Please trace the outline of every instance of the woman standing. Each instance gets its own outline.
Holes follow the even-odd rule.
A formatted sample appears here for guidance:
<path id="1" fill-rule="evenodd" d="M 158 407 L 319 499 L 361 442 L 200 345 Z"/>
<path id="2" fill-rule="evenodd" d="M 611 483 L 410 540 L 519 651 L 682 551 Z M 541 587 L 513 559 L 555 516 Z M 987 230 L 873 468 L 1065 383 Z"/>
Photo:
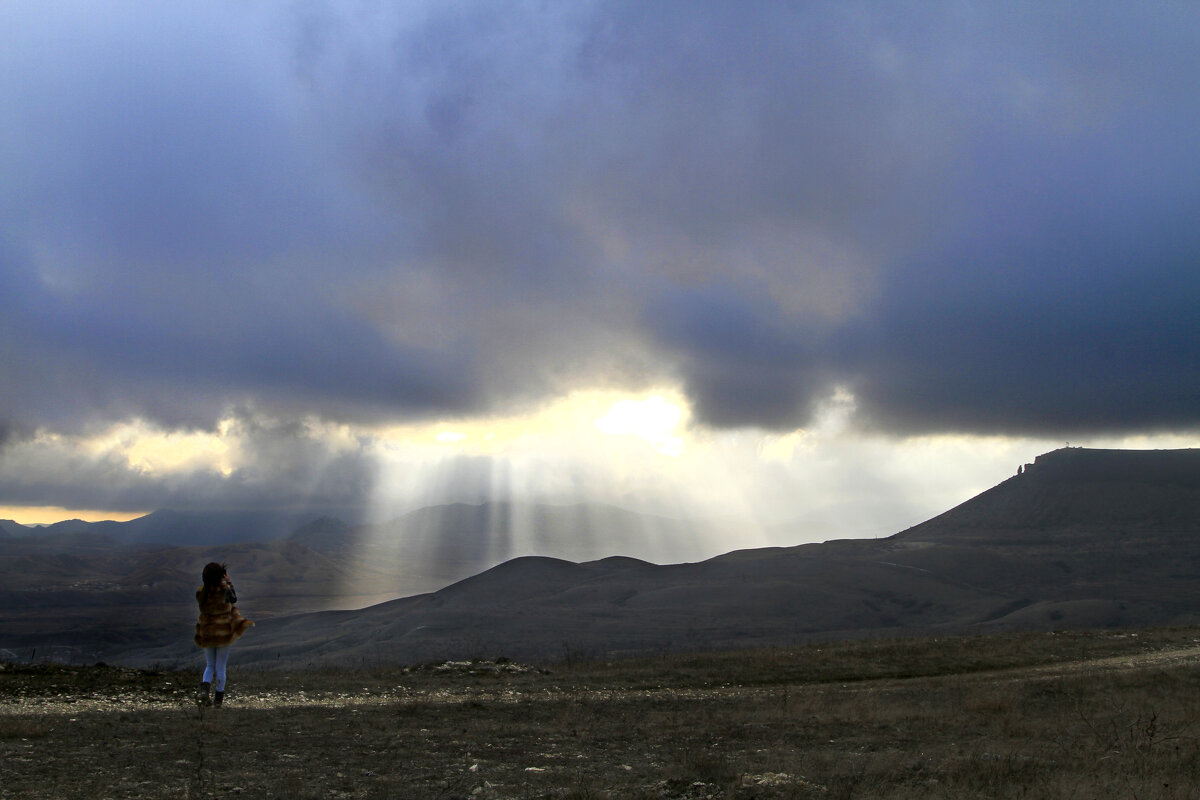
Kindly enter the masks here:
<path id="1" fill-rule="evenodd" d="M 194 643 L 205 650 L 206 664 L 197 700 L 202 705 L 222 706 L 226 680 L 226 668 L 230 646 L 254 623 L 242 617 L 236 606 L 237 597 L 224 564 L 213 562 L 206 565 L 202 574 L 203 585 L 195 592 L 200 612 L 195 628 Z M 210 702 L 209 693 L 213 688 L 215 692 Z"/>

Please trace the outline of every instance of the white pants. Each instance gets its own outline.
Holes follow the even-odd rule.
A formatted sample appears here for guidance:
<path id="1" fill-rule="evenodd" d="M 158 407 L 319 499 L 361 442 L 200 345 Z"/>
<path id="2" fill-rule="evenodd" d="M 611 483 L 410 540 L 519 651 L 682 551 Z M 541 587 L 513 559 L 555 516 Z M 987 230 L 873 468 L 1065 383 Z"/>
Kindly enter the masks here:
<path id="1" fill-rule="evenodd" d="M 229 656 L 230 646 L 210 647 L 204 649 L 206 660 L 206 666 L 201 682 L 212 683 L 215 691 L 220 692 L 224 691 L 226 680 L 226 668 Z"/>

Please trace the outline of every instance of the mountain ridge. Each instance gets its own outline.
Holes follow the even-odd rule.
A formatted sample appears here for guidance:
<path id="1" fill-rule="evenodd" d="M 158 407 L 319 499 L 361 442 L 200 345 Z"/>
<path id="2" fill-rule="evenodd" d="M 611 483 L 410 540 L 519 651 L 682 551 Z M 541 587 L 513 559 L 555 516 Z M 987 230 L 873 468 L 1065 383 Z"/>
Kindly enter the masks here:
<path id="1" fill-rule="evenodd" d="M 308 547 L 300 530 L 293 540 L 239 545 L 228 557 L 239 573 L 260 576 L 239 585 L 245 612 L 260 623 L 238 646 L 238 662 L 263 666 L 330 667 L 472 657 L 562 658 L 566 652 L 603 658 L 654 652 L 786 644 L 828 638 L 957 634 L 967 632 L 1191 624 L 1200 619 L 1200 451 L 1097 451 L 1075 448 L 1048 452 L 997 485 L 929 520 L 883 539 L 836 539 L 814 544 L 735 550 L 692 562 L 663 564 L 618 555 L 577 560 L 528 554 L 513 558 L 420 592 L 334 613 L 294 613 L 270 599 L 304 563 L 327 589 L 390 580 L 387 541 L 363 541 L 391 529 L 317 520 L 310 522 Z M 160 626 L 158 645 L 143 637 L 108 651 L 107 660 L 135 664 L 187 663 L 196 657 L 187 637 Z M 461 506 L 445 516 L 450 520 L 509 519 L 499 527 L 468 526 L 473 535 L 519 533 L 536 542 L 536 526 L 513 525 L 512 509 Z M 161 558 L 146 590 L 166 593 L 180 559 L 198 559 L 202 551 L 176 550 Z M 467 536 L 458 548 L 472 558 L 491 544 Z M 549 509 L 541 518 L 547 531 L 581 517 L 558 517 Z M 60 567 L 68 576 L 78 565 Z"/>
<path id="2" fill-rule="evenodd" d="M 317 626 L 302 638 L 307 664 L 327 666 L 371 658 L 405 661 L 470 656 L 561 657 L 564 649 L 600 657 L 663 651 L 782 644 L 809 639 L 1195 623 L 1200 619 L 1200 543 L 1192 504 L 1200 481 L 1200 451 L 1168 451 L 1162 458 L 1149 451 L 1092 451 L 1074 448 L 1046 454 L 1011 478 L 921 525 L 880 540 L 848 540 L 726 553 L 701 562 L 615 571 L 602 560 L 582 565 L 535 559 L 511 562 L 429 594 L 382 604 L 341 617 L 336 633 Z M 300 655 L 268 627 L 238 657 L 249 663 Z M 1140 498 L 1114 519 L 1106 509 Z M 305 620 L 292 621 L 289 637 L 300 636 Z M 370 651 L 364 649 L 364 631 L 370 631 Z"/>
<path id="3" fill-rule="evenodd" d="M 537 536 L 531 549 L 588 561 L 608 554 L 600 545 L 645 531 L 657 531 L 661 543 L 692 536 L 684 522 L 642 517 L 633 512 L 598 505 L 544 506 L 513 504 L 452 505 L 425 508 L 382 525 L 354 524 L 314 513 L 303 518 L 307 522 L 282 537 L 264 541 L 260 535 L 228 544 L 226 534 L 201 542 L 213 528 L 204 521 L 214 519 L 231 531 L 263 516 L 224 511 L 213 515 L 165 510 L 131 522 L 82 523 L 24 529 L 19 536 L 0 537 L 0 647 L 26 651 L 73 648 L 77 658 L 116 659 L 115 644 L 166 642 L 179 630 L 177 621 L 194 615 L 192 594 L 202 565 L 211 560 L 229 563 L 240 593 L 253 599 L 258 621 L 294 613 L 365 607 L 391 599 L 434 591 L 507 561 L 509 555 L 490 544 L 491 520 L 503 520 L 501 529 L 514 550 L 518 549 L 514 532 L 523 526 Z M 163 536 L 149 534 L 175 518 L 187 522 L 182 530 Z M 593 537 L 572 541 L 585 526 L 573 526 L 571 519 L 591 520 Z M 113 618 L 128 619 L 131 631 L 115 631 Z M 612 528 L 618 518 L 623 530 Z"/>

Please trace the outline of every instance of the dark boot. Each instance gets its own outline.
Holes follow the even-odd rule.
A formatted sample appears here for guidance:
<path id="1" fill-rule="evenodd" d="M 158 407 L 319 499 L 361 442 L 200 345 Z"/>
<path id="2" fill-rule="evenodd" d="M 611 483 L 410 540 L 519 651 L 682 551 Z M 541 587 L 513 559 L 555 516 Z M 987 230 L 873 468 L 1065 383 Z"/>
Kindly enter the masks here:
<path id="1" fill-rule="evenodd" d="M 202 682 L 196 696 L 196 703 L 201 706 L 206 706 L 210 704 L 210 694 L 211 684 L 208 682 Z"/>
<path id="2" fill-rule="evenodd" d="M 213 703 L 213 707 L 221 707 L 223 703 L 224 691 L 217 691 L 214 696 Z"/>

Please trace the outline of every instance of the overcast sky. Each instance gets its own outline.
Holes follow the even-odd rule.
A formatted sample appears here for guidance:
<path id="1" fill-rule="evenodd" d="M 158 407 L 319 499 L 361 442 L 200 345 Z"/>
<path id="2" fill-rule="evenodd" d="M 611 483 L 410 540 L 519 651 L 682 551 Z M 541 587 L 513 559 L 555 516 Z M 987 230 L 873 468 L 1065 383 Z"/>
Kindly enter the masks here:
<path id="1" fill-rule="evenodd" d="M 0 4 L 0 512 L 14 518 L 71 512 L 131 514 L 162 507 L 344 506 L 384 516 L 430 501 L 519 497 L 810 520 L 802 534 L 893 532 L 964 500 L 1063 442 L 1111 446 L 1196 446 L 1200 439 L 1200 170 L 1200 6 L 1191 3 L 399 2 L 52 2 Z"/>

